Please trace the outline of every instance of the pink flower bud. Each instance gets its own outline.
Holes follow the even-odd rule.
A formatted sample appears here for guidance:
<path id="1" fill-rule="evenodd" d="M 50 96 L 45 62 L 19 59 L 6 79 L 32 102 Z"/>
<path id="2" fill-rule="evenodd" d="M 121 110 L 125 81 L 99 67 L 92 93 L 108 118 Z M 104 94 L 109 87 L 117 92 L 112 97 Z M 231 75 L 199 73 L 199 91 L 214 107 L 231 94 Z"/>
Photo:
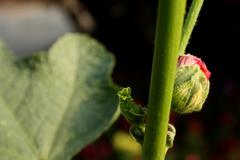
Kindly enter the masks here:
<path id="1" fill-rule="evenodd" d="M 211 74 L 208 70 L 204 62 L 199 58 L 195 56 L 188 54 L 187 55 L 179 56 L 178 60 L 177 69 L 174 87 L 172 102 L 172 110 L 179 113 L 190 113 L 196 111 L 200 111 L 208 95 L 209 91 L 209 85 L 210 87 L 209 79 Z"/>
<path id="2" fill-rule="evenodd" d="M 205 63 L 199 58 L 195 56 L 188 54 L 187 55 L 180 56 L 179 55 L 178 62 L 177 66 L 179 67 L 190 66 L 194 65 L 198 65 L 203 73 L 204 73 L 208 80 L 210 78 L 211 74 L 211 73 L 207 68 Z"/>

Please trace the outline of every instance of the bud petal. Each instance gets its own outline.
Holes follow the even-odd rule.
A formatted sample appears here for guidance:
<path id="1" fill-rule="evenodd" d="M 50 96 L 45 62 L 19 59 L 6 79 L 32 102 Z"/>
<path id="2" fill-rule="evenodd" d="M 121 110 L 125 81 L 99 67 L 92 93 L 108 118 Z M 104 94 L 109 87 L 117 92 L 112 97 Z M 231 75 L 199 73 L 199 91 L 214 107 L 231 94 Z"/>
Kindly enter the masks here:
<path id="1" fill-rule="evenodd" d="M 210 84 L 208 79 L 209 79 L 211 73 L 207 70 L 205 63 L 201 61 L 202 60 L 194 56 L 187 54 L 189 55 L 180 56 L 178 60 L 177 72 L 176 75 L 173 94 L 172 105 L 172 110 L 179 113 L 190 113 L 196 111 L 200 111 L 207 97 L 209 92 L 209 88 Z"/>
<path id="2" fill-rule="evenodd" d="M 207 79 L 209 79 L 211 74 L 210 70 L 209 72 L 206 65 L 200 58 L 199 58 L 190 54 L 186 54 L 188 55 L 179 56 L 178 61 L 177 67 L 182 67 L 187 66 L 198 65 L 203 73 L 204 73 Z"/>

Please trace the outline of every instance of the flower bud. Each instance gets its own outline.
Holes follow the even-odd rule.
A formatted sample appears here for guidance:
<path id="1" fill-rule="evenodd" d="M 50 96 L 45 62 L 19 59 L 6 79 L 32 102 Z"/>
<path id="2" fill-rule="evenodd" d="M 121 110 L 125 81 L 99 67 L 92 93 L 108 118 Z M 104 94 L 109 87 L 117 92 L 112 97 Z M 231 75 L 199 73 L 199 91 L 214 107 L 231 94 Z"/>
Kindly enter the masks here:
<path id="1" fill-rule="evenodd" d="M 130 134 L 136 141 L 142 145 L 143 143 L 145 132 L 145 124 L 135 124 L 135 123 L 130 126 Z M 166 143 L 166 151 L 171 148 L 172 148 L 174 140 L 176 134 L 176 130 L 174 126 L 169 123 L 168 126 L 167 136 Z"/>
<path id="2" fill-rule="evenodd" d="M 172 102 L 172 110 L 179 113 L 190 113 L 196 111 L 200 111 L 208 95 L 209 91 L 209 85 L 210 87 L 209 79 L 211 74 L 208 70 L 204 62 L 201 61 L 201 59 L 189 54 L 186 55 L 180 56 L 179 55 L 178 61 L 175 81 Z"/>
<path id="3" fill-rule="evenodd" d="M 171 124 L 169 122 L 168 126 L 167 137 L 166 146 L 168 149 L 174 146 L 173 145 L 173 144 L 176 133 L 176 131 L 175 127 Z"/>
<path id="4" fill-rule="evenodd" d="M 130 128 L 130 134 L 138 143 L 143 144 L 144 137 L 145 131 L 145 124 L 138 124 L 136 123 L 135 125 L 135 123 L 131 125 Z"/>

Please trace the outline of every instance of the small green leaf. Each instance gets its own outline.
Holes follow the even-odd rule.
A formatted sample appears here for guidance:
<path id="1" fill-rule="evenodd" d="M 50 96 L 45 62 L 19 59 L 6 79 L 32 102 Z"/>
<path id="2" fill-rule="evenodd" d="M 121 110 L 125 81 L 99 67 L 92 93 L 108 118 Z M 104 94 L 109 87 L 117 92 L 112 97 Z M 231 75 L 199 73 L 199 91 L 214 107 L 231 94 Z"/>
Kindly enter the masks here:
<path id="1" fill-rule="evenodd" d="M 119 90 L 117 94 L 119 98 L 119 103 L 121 111 L 121 112 L 126 120 L 131 124 L 136 123 L 144 123 L 145 116 L 146 114 L 143 108 L 144 107 L 142 107 L 134 102 L 132 97 L 131 96 L 131 88 L 129 87 L 125 87 L 127 88 L 121 88 L 123 89 Z"/>
<path id="2" fill-rule="evenodd" d="M 3 43 L 0 42 L 0 66 L 1 70 L 0 75 L 0 160 L 69 160 L 85 146 L 94 140 L 113 123 L 118 114 L 118 99 L 116 95 L 117 92 L 112 83 L 110 77 L 114 64 L 114 57 L 100 44 L 86 35 L 72 34 L 68 34 L 57 41 L 50 50 L 48 54 L 44 53 L 40 53 L 31 57 L 23 59 L 17 59 L 11 55 Z"/>

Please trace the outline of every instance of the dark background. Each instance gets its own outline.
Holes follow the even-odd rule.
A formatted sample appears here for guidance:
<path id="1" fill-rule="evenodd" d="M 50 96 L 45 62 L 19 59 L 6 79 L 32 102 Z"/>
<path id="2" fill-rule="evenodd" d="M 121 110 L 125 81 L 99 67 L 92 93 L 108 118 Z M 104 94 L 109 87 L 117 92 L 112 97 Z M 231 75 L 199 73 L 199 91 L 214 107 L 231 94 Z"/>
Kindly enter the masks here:
<path id="1" fill-rule="evenodd" d="M 172 121 L 176 123 L 177 133 L 175 146 L 172 152 L 172 159 L 179 159 L 196 160 L 200 159 L 227 160 L 240 160 L 240 126 L 239 119 L 240 115 L 239 64 L 240 64 L 238 56 L 239 52 L 240 34 L 240 0 L 206 0 L 202 9 L 197 25 L 194 30 L 187 52 L 196 55 L 204 60 L 212 74 L 210 79 L 211 85 L 210 94 L 205 104 L 202 112 L 189 115 L 177 116 L 173 115 Z M 87 0 L 83 1 L 97 21 L 98 26 L 93 35 L 102 42 L 116 55 L 117 63 L 113 76 L 115 81 L 122 86 L 131 86 L 136 97 L 142 100 L 144 104 L 147 104 L 153 48 L 155 18 L 157 3 L 153 0 L 105 0 L 101 1 L 95 0 Z"/>

